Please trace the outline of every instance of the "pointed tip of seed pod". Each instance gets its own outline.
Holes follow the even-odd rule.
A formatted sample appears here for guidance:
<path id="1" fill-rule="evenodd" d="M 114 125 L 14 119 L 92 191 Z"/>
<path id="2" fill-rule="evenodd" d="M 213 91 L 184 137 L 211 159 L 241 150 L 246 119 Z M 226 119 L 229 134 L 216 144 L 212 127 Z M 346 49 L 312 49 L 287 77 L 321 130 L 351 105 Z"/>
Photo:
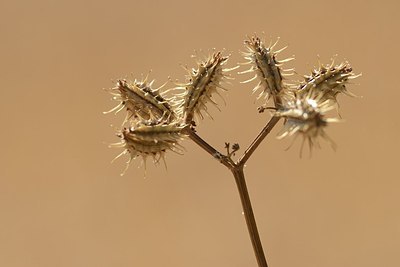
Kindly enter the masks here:
<path id="1" fill-rule="evenodd" d="M 275 53 L 276 55 L 282 52 L 288 48 L 288 44 L 287 46 L 285 46 L 282 48 L 278 50 L 274 51 L 274 55 Z"/>
<path id="2" fill-rule="evenodd" d="M 268 50 L 273 50 L 280 40 L 280 37 L 277 37 L 277 39 L 275 43 L 271 45 L 271 42 L 268 48 L 270 49 Z"/>

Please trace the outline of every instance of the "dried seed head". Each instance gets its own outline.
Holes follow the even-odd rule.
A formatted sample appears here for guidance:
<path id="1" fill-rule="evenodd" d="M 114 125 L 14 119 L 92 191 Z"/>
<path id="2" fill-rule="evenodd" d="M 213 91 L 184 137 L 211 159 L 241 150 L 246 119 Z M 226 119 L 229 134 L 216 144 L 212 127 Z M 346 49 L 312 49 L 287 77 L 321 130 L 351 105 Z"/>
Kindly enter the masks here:
<path id="1" fill-rule="evenodd" d="M 223 57 L 221 52 L 215 52 L 204 61 L 198 62 L 197 69 L 192 69 L 187 77 L 187 83 L 178 85 L 177 89 L 183 89 L 185 93 L 181 94 L 182 100 L 179 111 L 179 114 L 183 117 L 185 122 L 188 124 L 193 120 L 196 114 L 201 119 L 203 119 L 203 112 L 204 112 L 211 117 L 207 110 L 206 104 L 210 102 L 214 104 L 219 109 L 216 102 L 211 98 L 215 94 L 219 94 L 218 89 L 227 90 L 222 87 L 221 83 L 225 78 L 229 78 L 229 74 L 225 73 L 233 69 L 224 69 L 223 67 L 226 63 L 229 57 Z"/>
<path id="2" fill-rule="evenodd" d="M 293 75 L 293 69 L 288 69 L 286 70 L 281 67 L 283 63 L 293 60 L 295 58 L 290 58 L 283 60 L 277 60 L 276 58 L 277 54 L 284 50 L 287 47 L 285 47 L 276 52 L 274 49 L 278 41 L 274 44 L 266 47 L 259 37 L 253 36 L 246 40 L 245 39 L 245 44 L 248 51 L 243 53 L 248 62 L 242 64 L 247 64 L 251 65 L 250 69 L 238 73 L 255 73 L 254 77 L 241 83 L 250 82 L 257 79 L 259 80 L 258 84 L 254 87 L 253 92 L 254 93 L 261 89 L 261 91 L 256 99 L 260 99 L 263 95 L 267 102 L 271 95 L 272 96 L 276 105 L 280 105 L 282 95 L 288 92 L 285 89 L 290 86 L 283 81 L 284 77 Z"/>
<path id="3" fill-rule="evenodd" d="M 314 146 L 320 147 L 318 139 L 321 137 L 330 142 L 331 146 L 335 149 L 335 144 L 324 131 L 329 122 L 334 122 L 339 120 L 335 118 L 327 118 L 326 113 L 334 108 L 335 103 L 332 101 L 323 99 L 323 93 L 313 98 L 298 95 L 291 101 L 285 102 L 283 107 L 275 112 L 275 115 L 281 117 L 285 118 L 284 126 L 278 135 L 278 140 L 288 136 L 301 134 L 303 138 L 302 148 L 305 140 L 307 142 L 311 151 Z"/>
<path id="4" fill-rule="evenodd" d="M 121 142 L 111 146 L 120 147 L 126 149 L 120 154 L 114 160 L 125 154 L 129 154 L 129 159 L 127 163 L 127 166 L 123 173 L 126 171 L 129 166 L 130 162 L 138 157 L 141 157 L 145 163 L 148 156 L 152 157 L 154 163 L 158 163 L 161 159 L 165 162 L 165 153 L 169 150 L 179 154 L 183 154 L 184 148 L 179 143 L 185 136 L 182 132 L 184 125 L 176 123 L 169 123 L 163 122 L 161 123 L 145 121 L 140 121 L 128 128 L 124 128 L 117 136 L 121 138 Z"/>
<path id="5" fill-rule="evenodd" d="M 165 92 L 161 92 L 161 87 L 155 89 L 152 87 L 154 80 L 147 83 L 147 78 L 142 81 L 127 82 L 126 80 L 118 80 L 116 86 L 110 89 L 111 94 L 115 97 L 112 98 L 120 102 L 115 108 L 105 113 L 112 112 L 118 112 L 126 107 L 128 113 L 125 122 L 132 118 L 136 118 L 140 120 L 150 120 L 163 118 L 165 120 L 170 122 L 176 119 L 177 115 L 174 111 L 174 99 L 167 99 L 165 96 Z"/>
<path id="6" fill-rule="evenodd" d="M 304 76 L 305 80 L 298 88 L 297 93 L 301 95 L 306 95 L 309 97 L 317 97 L 321 98 L 321 101 L 328 100 L 332 101 L 337 102 L 337 96 L 339 93 L 343 93 L 347 95 L 355 96 L 347 90 L 346 85 L 349 81 L 356 78 L 361 75 L 355 75 L 349 63 L 345 62 L 335 66 L 334 61 L 329 65 L 320 65 L 318 69 L 313 70 L 311 75 Z"/>

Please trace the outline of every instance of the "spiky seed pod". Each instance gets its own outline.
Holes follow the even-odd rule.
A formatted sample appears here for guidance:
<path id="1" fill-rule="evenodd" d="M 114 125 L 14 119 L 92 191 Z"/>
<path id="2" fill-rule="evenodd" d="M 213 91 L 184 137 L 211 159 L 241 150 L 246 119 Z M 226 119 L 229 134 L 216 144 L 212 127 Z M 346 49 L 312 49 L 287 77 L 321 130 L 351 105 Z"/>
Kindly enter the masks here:
<path id="1" fill-rule="evenodd" d="M 185 93 L 181 94 L 182 102 L 179 111 L 185 122 L 189 124 L 194 119 L 195 114 L 201 119 L 203 119 L 203 112 L 204 112 L 211 117 L 207 110 L 207 103 L 211 102 L 213 104 L 219 109 L 216 102 L 211 98 L 215 94 L 219 94 L 218 89 L 227 90 L 222 87 L 221 83 L 225 78 L 229 78 L 228 71 L 233 70 L 223 68 L 229 57 L 223 57 L 221 52 L 215 52 L 204 61 L 198 62 L 197 69 L 192 69 L 187 77 L 187 83 L 178 85 L 177 89 L 183 89 Z"/>
<path id="2" fill-rule="evenodd" d="M 182 130 L 185 126 L 184 124 L 176 123 L 154 122 L 156 123 L 142 122 L 138 122 L 136 125 L 129 128 L 131 134 L 135 136 L 139 139 L 144 141 L 167 142 L 176 142 L 181 139 L 184 135 L 182 134 Z"/>
<path id="3" fill-rule="evenodd" d="M 318 96 L 316 95 L 312 98 L 305 96 L 296 95 L 294 99 L 285 103 L 285 106 L 275 112 L 275 115 L 281 117 L 285 118 L 284 126 L 278 135 L 278 139 L 281 139 L 285 137 L 299 134 L 303 137 L 302 148 L 305 141 L 308 142 L 310 152 L 315 145 L 319 147 L 318 139 L 321 137 L 329 141 L 332 147 L 335 148 L 335 144 L 325 132 L 325 127 L 329 124 L 327 123 L 338 121 L 338 118 L 327 118 L 326 113 L 334 108 L 334 102 L 328 100 L 324 100 L 322 93 Z"/>
<path id="4" fill-rule="evenodd" d="M 355 75 L 349 63 L 345 62 L 335 66 L 334 61 L 329 65 L 324 66 L 320 64 L 319 68 L 314 70 L 311 75 L 304 76 L 305 80 L 298 88 L 297 93 L 301 95 L 306 95 L 310 97 L 318 96 L 322 101 L 329 100 L 337 102 L 337 96 L 340 92 L 351 96 L 355 96 L 347 90 L 346 85 L 349 81 L 356 78 L 361 75 Z"/>
<path id="5" fill-rule="evenodd" d="M 254 77 L 241 83 L 250 82 L 257 79 L 259 80 L 258 84 L 254 87 L 253 92 L 254 93 L 261 89 L 261 91 L 256 99 L 260 99 L 263 95 L 267 102 L 272 95 L 275 105 L 279 106 L 281 102 L 280 99 L 283 94 L 287 93 L 286 88 L 290 85 L 283 81 L 284 76 L 289 76 L 293 75 L 293 69 L 288 69 L 286 70 L 281 67 L 283 63 L 293 60 L 295 58 L 289 58 L 282 60 L 277 60 L 276 55 L 287 48 L 285 47 L 276 52 L 274 49 L 278 41 L 274 44 L 266 47 L 259 37 L 253 36 L 246 40 L 245 41 L 245 45 L 248 51 L 243 53 L 244 57 L 249 61 L 243 64 L 248 64 L 252 66 L 249 69 L 238 74 L 249 73 L 255 73 Z"/>
<path id="6" fill-rule="evenodd" d="M 184 148 L 178 143 L 186 136 L 182 133 L 183 125 L 176 123 L 152 123 L 140 121 L 133 126 L 128 128 L 124 128 L 117 136 L 121 138 L 121 142 L 111 146 L 124 148 L 124 151 L 114 159 L 114 160 L 125 154 L 129 154 L 129 159 L 127 163 L 127 166 L 123 173 L 124 173 L 129 166 L 132 160 L 141 156 L 145 164 L 148 156 L 152 157 L 154 163 L 158 163 L 161 159 L 165 162 L 165 153 L 168 151 L 172 151 L 179 154 L 183 154 Z"/>
<path id="7" fill-rule="evenodd" d="M 152 87 L 154 80 L 148 83 L 146 78 L 146 80 L 129 82 L 125 80 L 118 80 L 116 86 L 110 89 L 110 93 L 115 97 L 112 98 L 120 102 L 117 106 L 106 113 L 113 112 L 118 112 L 126 107 L 127 113 L 127 117 L 124 123 L 131 118 L 135 118 L 147 120 L 158 119 L 162 118 L 167 121 L 170 122 L 176 119 L 177 115 L 174 110 L 174 99 L 167 99 L 165 96 L 165 92 L 161 92 L 162 86 L 158 88 L 154 88 Z"/>

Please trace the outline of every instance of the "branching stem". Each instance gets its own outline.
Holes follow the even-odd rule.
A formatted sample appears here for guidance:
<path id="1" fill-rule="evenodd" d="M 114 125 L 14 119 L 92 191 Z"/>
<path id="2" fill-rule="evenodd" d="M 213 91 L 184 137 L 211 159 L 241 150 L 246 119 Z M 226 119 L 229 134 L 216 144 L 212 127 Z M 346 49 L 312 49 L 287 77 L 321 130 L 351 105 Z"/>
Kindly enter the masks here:
<path id="1" fill-rule="evenodd" d="M 245 151 L 243 155 L 236 163 L 228 156 L 221 153 L 209 144 L 198 135 L 197 134 L 194 129 L 188 126 L 182 131 L 198 145 L 215 158 L 219 160 L 221 164 L 230 169 L 235 179 L 242 205 L 243 212 L 256 258 L 259 267 L 268 267 L 266 259 L 257 227 L 245 179 L 244 168 L 246 162 L 277 123 L 280 118 L 273 116 Z"/>
<path id="2" fill-rule="evenodd" d="M 232 159 L 221 153 L 209 144 L 196 133 L 195 130 L 189 127 L 187 127 L 183 129 L 183 133 L 188 135 L 188 137 L 203 149 L 216 159 L 218 160 L 224 165 L 231 170 L 235 168 L 235 164 L 232 160 Z"/>

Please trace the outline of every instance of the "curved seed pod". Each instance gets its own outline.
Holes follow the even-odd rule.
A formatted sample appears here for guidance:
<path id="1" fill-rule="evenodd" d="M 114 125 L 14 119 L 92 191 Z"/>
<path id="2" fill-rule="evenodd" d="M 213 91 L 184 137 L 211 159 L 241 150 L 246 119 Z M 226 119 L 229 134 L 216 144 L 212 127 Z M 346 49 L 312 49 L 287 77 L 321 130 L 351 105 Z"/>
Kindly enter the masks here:
<path id="1" fill-rule="evenodd" d="M 243 53 L 244 57 L 249 61 L 242 65 L 251 65 L 251 68 L 238 74 L 249 73 L 255 73 L 254 77 L 241 83 L 246 83 L 258 79 L 259 81 L 257 85 L 253 88 L 253 93 L 261 89 L 261 91 L 257 98 L 258 99 L 263 96 L 267 101 L 272 96 L 276 105 L 280 105 L 280 98 L 283 94 L 287 93 L 285 89 L 290 85 L 283 82 L 284 76 L 289 76 L 293 75 L 293 69 L 288 69 L 286 70 L 282 69 L 282 63 L 290 61 L 295 58 L 290 58 L 282 60 L 277 60 L 276 57 L 280 52 L 287 48 L 285 47 L 276 52 L 274 49 L 278 41 L 274 44 L 266 47 L 259 37 L 253 36 L 246 40 L 245 41 L 245 45 L 248 51 Z"/>
<path id="2" fill-rule="evenodd" d="M 128 113 L 124 123 L 131 118 L 136 118 L 149 120 L 162 118 L 167 121 L 173 121 L 178 117 L 174 111 L 174 106 L 173 99 L 167 99 L 165 96 L 165 92 L 161 92 L 162 86 L 156 89 L 152 88 L 153 81 L 148 83 L 147 78 L 142 81 L 127 82 L 126 80 L 118 80 L 116 86 L 110 89 L 111 94 L 115 97 L 112 98 L 120 102 L 116 107 L 106 113 L 115 111 L 118 112 L 125 107 Z"/>
<path id="3" fill-rule="evenodd" d="M 127 163 L 127 166 L 123 173 L 124 174 L 130 164 L 130 162 L 138 157 L 141 157 L 145 163 L 148 156 L 152 157 L 154 163 L 158 163 L 161 159 L 165 162 L 165 153 L 169 150 L 179 154 L 183 154 L 184 149 L 178 142 L 182 140 L 185 136 L 181 132 L 184 126 L 176 123 L 152 123 L 141 121 L 135 124 L 137 125 L 124 129 L 116 135 L 121 138 L 121 142 L 113 145 L 112 146 L 124 148 L 124 151 L 114 159 L 114 160 L 125 154 L 129 154 L 129 159 Z"/>
<path id="4" fill-rule="evenodd" d="M 349 81 L 356 78 L 362 74 L 355 75 L 349 63 L 345 62 L 338 65 L 334 66 L 334 61 L 329 65 L 320 65 L 318 69 L 313 70 L 311 75 L 304 76 L 305 80 L 298 88 L 297 93 L 301 95 L 306 95 L 309 97 L 317 96 L 321 98 L 321 101 L 328 100 L 332 101 L 337 102 L 337 96 L 340 92 L 351 96 L 355 96 L 347 90 L 346 85 Z"/>
<path id="5" fill-rule="evenodd" d="M 278 134 L 278 139 L 281 139 L 285 137 L 300 134 L 303 138 L 302 147 L 300 153 L 302 153 L 303 145 L 305 141 L 309 143 L 310 153 L 314 146 L 320 147 L 318 139 L 321 137 L 329 141 L 332 147 L 335 149 L 336 145 L 325 132 L 325 128 L 329 123 L 338 121 L 338 118 L 327 118 L 326 113 L 334 108 L 334 102 L 324 99 L 322 94 L 321 94 L 312 98 L 305 96 L 296 95 L 294 99 L 285 103 L 285 106 L 275 112 L 275 116 L 277 116 L 285 118 L 284 127 Z"/>
<path id="6" fill-rule="evenodd" d="M 222 86 L 221 83 L 224 78 L 231 78 L 225 73 L 233 69 L 224 69 L 223 67 L 226 63 L 229 57 L 223 57 L 221 52 L 216 52 L 210 56 L 207 60 L 198 63 L 197 69 L 192 69 L 187 77 L 188 83 L 178 85 L 177 89 L 184 89 L 184 93 L 181 94 L 182 100 L 179 111 L 180 115 L 183 117 L 185 122 L 189 124 L 193 119 L 195 115 L 203 119 L 202 111 L 209 115 L 206 104 L 211 101 L 218 109 L 217 103 L 212 98 L 213 94 L 220 94 L 217 90 L 219 88 L 225 90 Z"/>

